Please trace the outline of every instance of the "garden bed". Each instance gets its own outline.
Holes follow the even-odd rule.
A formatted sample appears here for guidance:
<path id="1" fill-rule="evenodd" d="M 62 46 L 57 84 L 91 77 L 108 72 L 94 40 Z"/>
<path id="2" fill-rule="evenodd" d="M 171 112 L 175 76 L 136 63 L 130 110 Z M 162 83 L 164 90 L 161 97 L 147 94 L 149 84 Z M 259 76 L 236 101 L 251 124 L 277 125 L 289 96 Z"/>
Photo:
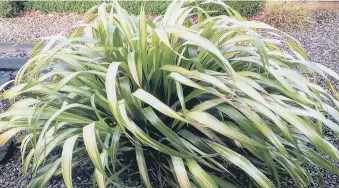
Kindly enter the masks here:
<path id="1" fill-rule="evenodd" d="M 312 61 L 320 63 L 337 72 L 339 72 L 339 40 L 338 42 L 339 34 L 339 11 L 318 11 L 310 13 L 311 21 L 308 30 L 303 30 L 285 31 L 287 32 L 301 42 Z M 20 152 L 17 149 L 12 157 L 0 165 L 0 188 L 5 187 L 26 187 L 31 177 L 31 173 L 26 177 L 22 177 Z M 73 177 L 74 187 L 92 187 L 91 182 L 92 167 L 82 166 L 74 170 Z M 318 167 L 308 166 L 308 169 L 314 177 L 317 184 L 319 173 L 320 171 L 323 176 L 324 180 L 324 188 L 336 187 L 339 183 L 339 178 L 331 173 Z M 339 139 L 334 134 L 334 133 L 325 129 L 325 136 L 327 140 L 334 144 L 335 148 L 339 148 Z M 65 187 L 61 178 L 54 178 L 47 187 Z M 292 181 L 287 177 L 282 183 L 282 187 L 294 187 Z M 0 107 L 8 107 L 8 101 L 2 101 Z M 336 88 L 339 89 L 339 83 L 333 80 Z M 316 184 L 309 187 L 320 187 Z M 322 80 L 319 80 L 319 84 L 323 84 Z"/>

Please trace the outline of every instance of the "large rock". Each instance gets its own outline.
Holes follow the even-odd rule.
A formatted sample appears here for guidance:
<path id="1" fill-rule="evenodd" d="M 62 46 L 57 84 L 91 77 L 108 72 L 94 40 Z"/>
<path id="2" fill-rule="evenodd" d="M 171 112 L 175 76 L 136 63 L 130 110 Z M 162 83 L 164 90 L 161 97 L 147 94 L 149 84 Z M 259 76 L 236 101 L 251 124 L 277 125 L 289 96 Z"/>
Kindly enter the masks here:
<path id="1" fill-rule="evenodd" d="M 27 58 L 0 58 L 0 69 L 7 70 L 17 70 L 21 68 L 27 61 Z"/>
<path id="2" fill-rule="evenodd" d="M 2 162 L 11 156 L 11 155 L 14 151 L 15 147 L 14 146 L 14 139 L 11 139 L 11 140 L 7 142 L 4 146 L 0 147 L 0 163 Z"/>
<path id="3" fill-rule="evenodd" d="M 9 72 L 5 71 L 0 71 L 0 85 L 1 85 L 7 82 L 11 79 L 11 76 Z"/>

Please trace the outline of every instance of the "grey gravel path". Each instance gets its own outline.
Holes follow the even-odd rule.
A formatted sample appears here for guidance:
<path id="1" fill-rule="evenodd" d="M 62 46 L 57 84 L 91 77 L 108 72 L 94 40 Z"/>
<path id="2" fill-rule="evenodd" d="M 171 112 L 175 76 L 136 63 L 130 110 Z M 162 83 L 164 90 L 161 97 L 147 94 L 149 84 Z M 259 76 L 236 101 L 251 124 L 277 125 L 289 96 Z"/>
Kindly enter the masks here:
<path id="1" fill-rule="evenodd" d="M 22 16 L 11 18 L 0 18 L 0 42 L 20 42 L 30 40 L 36 41 L 38 38 L 53 35 L 59 34 L 61 33 L 65 35 L 69 33 L 73 30 L 72 26 L 81 22 L 82 15 L 71 13 L 59 13 L 43 14 L 32 12 L 33 13 L 26 14 Z"/>
<path id="2" fill-rule="evenodd" d="M 311 19 L 311 23 L 306 31 L 303 30 L 285 31 L 301 42 L 312 61 L 320 63 L 334 70 L 339 74 L 339 11 L 323 11 L 321 12 L 314 12 L 310 15 Z M 0 188 L 17 187 L 26 187 L 31 177 L 22 177 L 20 155 L 18 151 L 16 151 L 13 157 L 6 162 L 0 165 Z M 314 177 L 316 183 L 309 188 L 315 188 L 320 186 L 317 183 L 319 172 L 323 175 L 325 188 L 335 188 L 339 187 L 339 177 L 325 170 L 311 166 L 307 166 L 308 172 L 309 170 Z M 91 182 L 90 175 L 92 172 L 91 168 L 82 167 L 74 170 L 73 179 L 75 183 L 76 187 L 92 187 L 87 183 Z M 24 33 L 14 35 L 10 37 L 8 31 L 1 30 L 1 25 L 5 21 L 0 21 L 0 42 L 3 41 L 9 42 L 8 39 L 12 41 L 19 41 L 26 38 Z M 325 129 L 326 138 L 338 148 L 339 148 L 339 139 L 334 134 L 334 133 Z M 61 178 L 54 178 L 47 187 L 64 187 Z M 282 182 L 282 187 L 295 187 L 290 179 L 287 176 Z M 46 31 L 37 31 L 39 32 L 36 36 L 48 35 L 52 32 L 45 27 Z M 6 108 L 8 105 L 8 101 L 0 101 L 0 107 Z M 339 82 L 333 80 L 337 89 L 339 89 Z M 29 18 L 31 24 L 35 24 L 38 22 Z M 16 27 L 19 22 L 19 18 L 12 27 Z M 6 33 L 7 39 L 2 36 L 3 31 Z M 323 84 L 323 80 L 319 80 L 319 84 Z M 32 28 L 28 32 L 32 31 L 34 26 L 28 26 Z M 5 74 L 6 72 L 0 71 L 0 74 Z M 248 181 L 246 180 L 238 179 L 241 181 Z M 337 163 L 337 167 L 339 168 L 339 163 Z M 10 24 L 11 20 L 7 22 Z M 11 71 L 9 74 L 13 74 Z"/>
<path id="3" fill-rule="evenodd" d="M 294 31 L 287 30 L 286 32 L 297 39 L 303 46 L 309 57 L 311 61 L 315 62 L 320 63 L 333 70 L 339 74 L 339 10 L 333 10 L 331 11 L 323 11 L 313 12 L 310 16 L 310 24 L 307 30 L 292 30 Z M 339 177 L 328 171 L 317 167 L 311 166 L 307 166 L 308 171 L 311 173 L 317 183 L 319 172 L 322 174 L 324 181 L 324 188 L 339 188 Z M 336 148 L 339 148 L 339 141 L 338 137 L 331 131 L 325 128 L 324 133 L 325 137 L 329 142 L 333 143 Z M 287 177 L 285 182 L 284 180 L 282 187 L 295 187 Z M 331 78 L 333 86 L 335 86 L 337 91 L 339 91 L 339 81 Z M 317 82 L 325 88 L 324 81 L 323 79 L 319 79 Z M 315 185 L 311 185 L 310 188 L 318 188 L 319 186 L 316 182 Z M 336 165 L 339 169 L 339 163 L 336 163 Z"/>
<path id="4" fill-rule="evenodd" d="M 330 11 L 322 11 L 314 12 L 310 15 L 310 19 L 311 23 L 306 31 L 299 30 L 291 31 L 286 31 L 298 40 L 303 45 L 311 60 L 314 62 L 320 63 L 333 70 L 339 73 L 339 10 L 334 10 Z M 333 83 L 335 83 L 337 90 L 339 90 L 339 81 Z"/>

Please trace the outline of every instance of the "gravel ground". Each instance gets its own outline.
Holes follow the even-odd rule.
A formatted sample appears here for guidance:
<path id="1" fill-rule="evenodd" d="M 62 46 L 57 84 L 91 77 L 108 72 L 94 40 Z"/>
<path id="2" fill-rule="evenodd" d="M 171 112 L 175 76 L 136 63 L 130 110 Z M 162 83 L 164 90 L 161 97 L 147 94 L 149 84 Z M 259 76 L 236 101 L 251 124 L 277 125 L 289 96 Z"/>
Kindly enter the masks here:
<path id="1" fill-rule="evenodd" d="M 288 33 L 300 42 L 303 46 L 309 57 L 311 61 L 315 62 L 320 63 L 333 70 L 339 74 L 339 10 L 333 10 L 331 11 L 321 11 L 313 12 L 310 16 L 310 24 L 307 30 L 303 30 L 285 31 Z M 316 182 L 319 178 L 319 173 L 323 176 L 325 188 L 339 188 L 339 177 L 328 171 L 311 165 L 307 165 L 306 167 L 313 177 L 315 181 L 315 185 L 309 186 L 313 188 L 319 187 Z M 337 136 L 332 131 L 325 127 L 324 132 L 325 138 L 330 142 L 337 148 L 339 148 L 339 140 Z M 285 181 L 282 181 L 282 187 L 295 187 L 290 179 L 286 177 Z M 331 78 L 333 86 L 334 85 L 338 91 L 339 89 L 339 81 Z M 324 82 L 323 78 L 316 81 L 325 88 Z M 339 169 L 339 162 L 335 164 Z"/>
<path id="2" fill-rule="evenodd" d="M 333 70 L 339 74 L 339 10 L 334 11 L 321 11 L 315 12 L 310 15 L 310 22 L 309 28 L 305 31 L 300 30 L 290 31 L 286 31 L 291 35 L 297 39 L 303 45 L 311 60 L 314 62 L 320 63 Z M 332 80 L 337 90 L 339 90 L 339 81 Z"/>
<path id="3" fill-rule="evenodd" d="M 29 172 L 25 178 L 22 174 L 22 169 L 20 153 L 19 149 L 14 149 L 13 157 L 12 157 L 5 161 L 0 164 L 0 188 L 26 188 L 30 181 L 32 177 L 32 173 Z M 85 188 L 92 187 L 92 182 L 90 178 L 93 172 L 93 168 L 89 166 L 80 166 L 73 169 L 73 178 L 72 182 L 74 188 Z M 46 186 L 46 188 L 64 188 L 66 187 L 63 182 L 61 177 L 54 177 Z"/>
<path id="4" fill-rule="evenodd" d="M 320 12 L 313 12 L 310 16 L 311 22 L 307 30 L 301 30 L 285 31 L 301 42 L 312 61 L 320 63 L 339 73 L 339 11 L 322 11 Z M 80 15 L 74 15 L 70 18 L 69 16 L 57 15 L 41 15 L 37 18 L 26 17 L 22 17 L 11 19 L 0 20 L 0 42 L 9 42 L 27 40 L 59 33 L 63 31 L 67 33 L 69 30 L 65 29 L 78 22 Z M 31 177 L 31 173 L 26 177 L 22 177 L 20 153 L 16 150 L 13 157 L 0 165 L 0 188 L 15 187 L 26 187 Z M 311 188 L 319 187 L 318 182 L 319 173 L 323 176 L 324 182 L 324 187 L 329 188 L 336 188 L 339 184 L 339 177 L 327 171 L 317 167 L 307 165 L 306 168 L 313 176 L 315 181 L 314 185 L 308 186 Z M 78 167 L 73 172 L 73 182 L 76 187 L 91 187 L 91 183 L 90 175 L 92 171 L 91 167 Z M 326 129 L 324 131 L 327 139 L 339 149 L 339 140 L 335 134 Z M 49 183 L 48 187 L 65 187 L 60 177 L 54 179 Z M 295 187 L 289 177 L 282 179 L 282 187 Z M 8 101 L 0 101 L 0 108 L 8 108 Z M 238 180 L 246 184 L 247 178 L 238 177 Z M 339 82 L 334 80 L 333 83 L 338 90 L 339 88 Z M 42 29 L 36 29 L 35 24 L 38 23 Z M 323 80 L 318 80 L 319 84 L 324 84 Z M 8 24 L 6 30 L 3 26 L 4 23 Z M 0 75 L 7 72 L 0 71 Z M 61 28 L 60 23 L 65 23 Z M 8 72 L 12 76 L 14 72 Z M 34 36 L 29 38 L 26 36 Z M 339 169 L 339 162 L 337 166 Z M 16 28 L 14 31 L 12 28 Z"/>
<path id="5" fill-rule="evenodd" d="M 29 40 L 35 41 L 39 38 L 62 33 L 64 35 L 68 34 L 74 29 L 70 28 L 81 21 L 82 15 L 71 13 L 61 13 L 41 14 L 36 12 L 32 12 L 23 15 L 19 17 L 11 18 L 4 18 L 0 19 L 0 42 L 20 42 Z"/>

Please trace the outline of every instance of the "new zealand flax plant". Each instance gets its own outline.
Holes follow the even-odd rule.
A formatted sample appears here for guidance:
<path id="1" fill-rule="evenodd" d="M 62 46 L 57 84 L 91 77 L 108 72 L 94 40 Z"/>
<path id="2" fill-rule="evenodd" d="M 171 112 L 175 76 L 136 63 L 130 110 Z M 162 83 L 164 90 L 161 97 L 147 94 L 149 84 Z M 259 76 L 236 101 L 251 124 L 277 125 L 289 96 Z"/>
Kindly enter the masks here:
<path id="1" fill-rule="evenodd" d="M 142 187 L 249 187 L 233 178 L 234 173 L 242 172 L 252 179 L 252 185 L 268 188 L 278 186 L 281 174 L 288 173 L 297 186 L 305 187 L 313 181 L 311 175 L 303 168 L 306 163 L 320 166 L 338 175 L 339 171 L 328 159 L 339 161 L 339 150 L 324 138 L 323 129 L 329 129 L 338 134 L 339 104 L 335 91 L 328 78 L 339 79 L 338 74 L 322 65 L 309 61 L 304 51 L 292 37 L 264 23 L 248 21 L 220 0 L 206 2 L 174 1 L 169 5 L 165 14 L 152 20 L 148 20 L 142 7 L 139 16 L 130 15 L 116 2 L 102 4 L 89 10 L 84 17 L 85 21 L 67 38 L 60 36 L 52 36 L 37 45 L 27 63 L 20 69 L 13 87 L 8 87 L 8 83 L 2 86 L 2 99 L 18 99 L 7 112 L 1 114 L 0 134 L 0 145 L 21 132 L 21 150 L 24 175 L 31 170 L 34 176 L 28 187 L 42 187 L 54 176 L 62 175 L 65 185 L 72 188 L 72 169 L 80 165 L 94 165 L 93 179 L 98 187 L 117 187 L 136 186 L 136 182 L 142 180 Z M 214 3 L 224 8 L 228 15 L 218 15 L 205 11 L 200 6 L 206 3 Z M 323 77 L 330 89 L 323 88 L 309 79 L 310 74 Z"/>

